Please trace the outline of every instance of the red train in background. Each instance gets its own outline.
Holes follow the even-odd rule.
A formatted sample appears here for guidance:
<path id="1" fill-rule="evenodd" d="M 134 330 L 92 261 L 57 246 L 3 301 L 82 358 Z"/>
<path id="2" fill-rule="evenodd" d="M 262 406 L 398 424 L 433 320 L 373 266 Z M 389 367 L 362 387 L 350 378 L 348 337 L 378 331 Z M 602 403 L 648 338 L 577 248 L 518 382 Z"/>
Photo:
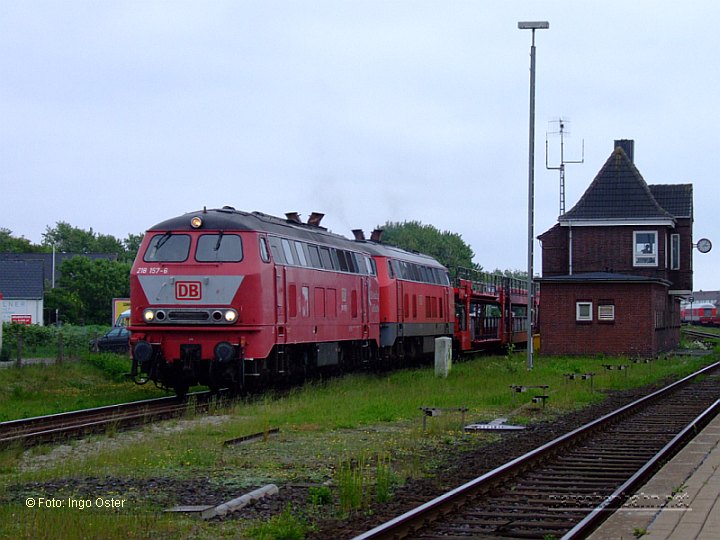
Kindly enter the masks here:
<path id="1" fill-rule="evenodd" d="M 361 231 L 354 231 L 354 241 L 328 231 L 319 225 L 323 215 L 314 212 L 306 224 L 293 212 L 284 219 L 256 212 L 250 213 L 225 208 L 192 212 L 160 223 L 147 231 L 131 271 L 131 329 L 132 375 L 141 384 L 149 380 L 182 396 L 193 385 L 239 390 L 280 377 L 301 376 L 323 369 L 354 369 L 365 365 L 398 363 L 432 355 L 436 337 L 452 337 L 456 353 L 526 341 L 524 291 L 510 280 L 466 271 L 452 282 L 448 270 L 431 257 L 382 244 L 378 230 L 367 241 Z"/>
<path id="2" fill-rule="evenodd" d="M 717 312 L 717 308 L 715 304 L 709 302 L 697 303 L 694 305 L 688 302 L 681 306 L 681 322 L 688 324 L 697 324 L 705 326 L 720 326 L 720 317 Z"/>

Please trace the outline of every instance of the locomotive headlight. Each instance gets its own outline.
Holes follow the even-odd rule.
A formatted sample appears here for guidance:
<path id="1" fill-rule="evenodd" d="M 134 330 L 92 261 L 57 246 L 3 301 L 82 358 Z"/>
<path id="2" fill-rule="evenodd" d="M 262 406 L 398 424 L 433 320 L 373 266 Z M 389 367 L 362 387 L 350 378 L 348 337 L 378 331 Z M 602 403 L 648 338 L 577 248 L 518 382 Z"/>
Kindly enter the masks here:
<path id="1" fill-rule="evenodd" d="M 227 310 L 224 315 L 225 320 L 230 323 L 234 322 L 237 318 L 237 312 L 233 310 Z"/>
<path id="2" fill-rule="evenodd" d="M 146 323 L 149 323 L 153 321 L 155 317 L 154 311 L 150 309 L 146 309 L 143 313 L 143 318 Z"/>
<path id="3" fill-rule="evenodd" d="M 193 216 L 190 221 L 191 227 L 197 229 L 201 227 L 203 223 L 202 218 L 198 216 Z"/>

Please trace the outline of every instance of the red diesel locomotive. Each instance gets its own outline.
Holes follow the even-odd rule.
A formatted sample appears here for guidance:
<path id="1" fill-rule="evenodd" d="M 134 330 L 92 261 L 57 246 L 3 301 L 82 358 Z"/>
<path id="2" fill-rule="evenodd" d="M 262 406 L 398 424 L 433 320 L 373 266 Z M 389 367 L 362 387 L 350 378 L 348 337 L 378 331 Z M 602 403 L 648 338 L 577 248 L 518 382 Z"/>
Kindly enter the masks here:
<path id="1" fill-rule="evenodd" d="M 307 374 L 320 369 L 333 368 L 353 369 L 360 365 L 418 358 L 433 353 L 435 337 L 454 337 L 456 352 L 474 350 L 527 338 L 510 324 L 513 309 L 503 287 L 496 287 L 497 295 L 476 296 L 477 283 L 466 278 L 453 288 L 447 269 L 431 257 L 379 243 L 379 230 L 367 241 L 358 230 L 353 241 L 320 227 L 321 214 L 313 213 L 305 224 L 293 212 L 284 219 L 256 212 L 246 213 L 228 207 L 192 212 L 163 222 L 147 230 L 131 272 L 131 324 L 132 376 L 141 384 L 150 380 L 181 395 L 196 383 L 215 389 L 226 387 L 238 390 L 278 377 Z M 481 323 L 486 330 L 482 335 L 476 331 Z"/>

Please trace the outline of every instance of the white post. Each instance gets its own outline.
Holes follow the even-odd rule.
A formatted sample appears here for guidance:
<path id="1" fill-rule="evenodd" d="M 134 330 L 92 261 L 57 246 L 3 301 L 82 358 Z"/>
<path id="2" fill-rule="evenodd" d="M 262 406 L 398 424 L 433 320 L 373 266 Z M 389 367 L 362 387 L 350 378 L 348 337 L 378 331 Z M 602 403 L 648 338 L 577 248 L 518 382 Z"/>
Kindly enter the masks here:
<path id="1" fill-rule="evenodd" d="M 440 337 L 435 339 L 435 376 L 445 378 L 449 375 L 452 365 L 452 339 L 448 337 Z"/>

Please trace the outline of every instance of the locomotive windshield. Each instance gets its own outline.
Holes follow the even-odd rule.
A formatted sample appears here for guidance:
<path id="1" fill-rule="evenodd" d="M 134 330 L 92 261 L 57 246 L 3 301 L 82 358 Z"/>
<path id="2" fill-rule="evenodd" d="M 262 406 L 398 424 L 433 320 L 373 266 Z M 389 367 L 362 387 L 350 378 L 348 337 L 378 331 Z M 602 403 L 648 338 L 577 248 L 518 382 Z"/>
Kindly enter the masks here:
<path id="1" fill-rule="evenodd" d="M 188 257 L 191 240 L 189 235 L 181 234 L 173 234 L 169 232 L 155 235 L 151 240 L 149 245 L 144 255 L 144 262 L 180 262 L 185 261 Z"/>
<path id="2" fill-rule="evenodd" d="M 242 240 L 237 234 L 223 234 L 222 232 L 218 234 L 206 234 L 199 237 L 196 250 L 195 257 L 198 262 L 240 262 L 243 258 Z"/>

